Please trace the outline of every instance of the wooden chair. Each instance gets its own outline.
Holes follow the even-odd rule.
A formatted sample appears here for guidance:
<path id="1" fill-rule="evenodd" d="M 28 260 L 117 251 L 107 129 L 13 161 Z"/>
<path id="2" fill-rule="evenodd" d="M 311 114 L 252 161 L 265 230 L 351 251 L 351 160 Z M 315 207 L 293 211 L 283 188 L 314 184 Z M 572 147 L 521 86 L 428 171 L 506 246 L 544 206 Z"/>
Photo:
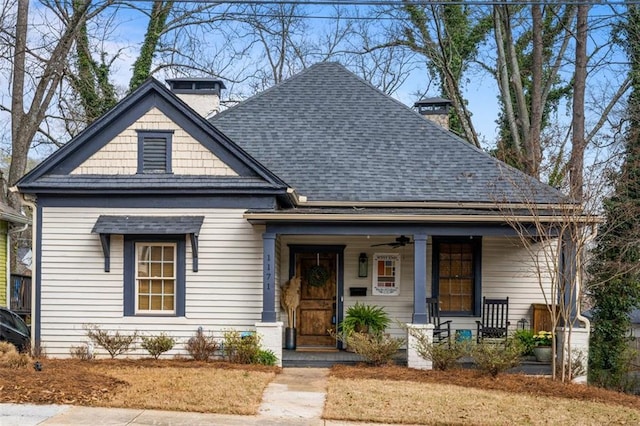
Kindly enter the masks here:
<path id="1" fill-rule="evenodd" d="M 433 342 L 439 342 L 445 339 L 450 343 L 451 333 L 451 320 L 441 322 L 439 312 L 440 314 L 439 302 L 437 298 L 426 298 L 428 323 L 434 324 L 433 337 Z"/>
<path id="2" fill-rule="evenodd" d="M 486 339 L 501 339 L 506 340 L 508 336 L 508 327 L 510 323 L 508 320 L 508 310 L 509 298 L 501 299 L 493 299 L 483 297 L 483 308 L 481 321 L 476 321 L 477 325 L 477 342 L 479 343 Z"/>

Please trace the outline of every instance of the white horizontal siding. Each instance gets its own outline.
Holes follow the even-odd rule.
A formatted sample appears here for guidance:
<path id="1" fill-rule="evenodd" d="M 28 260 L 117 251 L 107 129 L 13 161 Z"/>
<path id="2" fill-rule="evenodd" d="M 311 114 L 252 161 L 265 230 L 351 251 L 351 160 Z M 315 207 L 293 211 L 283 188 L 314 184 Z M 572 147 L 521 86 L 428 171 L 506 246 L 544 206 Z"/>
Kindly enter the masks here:
<path id="1" fill-rule="evenodd" d="M 86 340 L 83 324 L 98 324 L 105 329 L 121 330 L 125 332 L 143 331 L 147 334 L 166 332 L 180 341 L 172 354 L 181 352 L 184 343 L 201 325 L 207 333 L 212 332 L 219 336 L 225 329 L 234 328 L 243 330 L 252 329 L 255 322 L 259 321 L 262 308 L 262 229 L 252 227 L 242 216 L 244 211 L 237 209 L 176 209 L 166 210 L 144 209 L 97 209 L 43 208 L 41 340 L 48 354 L 55 357 L 69 356 L 69 346 L 83 344 Z M 193 273 L 191 246 L 187 242 L 186 287 L 186 317 L 123 317 L 123 236 L 113 235 L 111 239 L 111 272 L 104 272 L 104 259 L 98 235 L 90 233 L 100 214 L 119 215 L 205 215 L 199 239 L 199 272 Z M 136 354 L 145 355 L 144 350 L 137 350 Z"/>

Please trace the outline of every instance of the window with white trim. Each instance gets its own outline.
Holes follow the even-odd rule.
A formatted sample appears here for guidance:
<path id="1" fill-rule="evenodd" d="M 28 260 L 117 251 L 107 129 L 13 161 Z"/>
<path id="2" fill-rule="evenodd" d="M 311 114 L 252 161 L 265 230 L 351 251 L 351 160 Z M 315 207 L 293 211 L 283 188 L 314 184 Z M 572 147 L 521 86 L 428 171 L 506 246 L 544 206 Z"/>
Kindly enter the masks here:
<path id="1" fill-rule="evenodd" d="M 135 279 L 136 301 L 135 312 L 139 313 L 176 314 L 176 277 L 177 243 L 151 242 L 136 242 L 135 247 L 136 264 Z"/>

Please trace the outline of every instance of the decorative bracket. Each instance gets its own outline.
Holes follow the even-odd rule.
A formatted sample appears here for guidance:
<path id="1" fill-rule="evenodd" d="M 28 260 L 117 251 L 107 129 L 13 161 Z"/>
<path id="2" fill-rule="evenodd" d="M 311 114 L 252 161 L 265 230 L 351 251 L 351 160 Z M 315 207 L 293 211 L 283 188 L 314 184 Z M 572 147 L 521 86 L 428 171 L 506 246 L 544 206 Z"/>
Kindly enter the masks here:
<path id="1" fill-rule="evenodd" d="M 102 248 L 104 256 L 104 272 L 110 272 L 110 240 L 111 234 L 101 233 L 100 238 Z"/>
<path id="2" fill-rule="evenodd" d="M 198 259 L 199 255 L 198 250 L 198 234 L 194 233 L 189 234 L 190 238 L 192 251 L 193 262 L 192 267 L 193 272 L 198 272 Z"/>

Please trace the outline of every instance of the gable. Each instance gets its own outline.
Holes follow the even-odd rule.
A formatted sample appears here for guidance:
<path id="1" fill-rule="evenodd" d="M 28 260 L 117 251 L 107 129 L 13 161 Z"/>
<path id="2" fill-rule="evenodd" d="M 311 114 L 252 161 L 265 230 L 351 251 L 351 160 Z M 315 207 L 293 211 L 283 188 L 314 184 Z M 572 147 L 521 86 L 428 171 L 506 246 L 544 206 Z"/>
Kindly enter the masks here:
<path id="1" fill-rule="evenodd" d="M 147 195 L 153 192 L 168 194 L 241 194 L 246 198 L 256 194 L 262 197 L 277 196 L 287 200 L 287 186 L 281 179 L 252 157 L 155 79 L 150 78 L 108 112 L 18 181 L 16 185 L 21 192 L 36 194 L 43 193 L 64 195 L 71 193 L 98 196 L 105 193 L 114 194 L 122 193 Z M 161 167 L 165 160 L 167 167 Z"/>
<path id="2" fill-rule="evenodd" d="M 135 175 L 138 171 L 138 131 L 172 131 L 171 157 L 172 161 L 171 172 L 176 175 L 239 176 L 236 172 L 208 149 L 156 107 L 154 107 L 115 137 L 71 172 L 71 174 L 84 175 Z"/>

